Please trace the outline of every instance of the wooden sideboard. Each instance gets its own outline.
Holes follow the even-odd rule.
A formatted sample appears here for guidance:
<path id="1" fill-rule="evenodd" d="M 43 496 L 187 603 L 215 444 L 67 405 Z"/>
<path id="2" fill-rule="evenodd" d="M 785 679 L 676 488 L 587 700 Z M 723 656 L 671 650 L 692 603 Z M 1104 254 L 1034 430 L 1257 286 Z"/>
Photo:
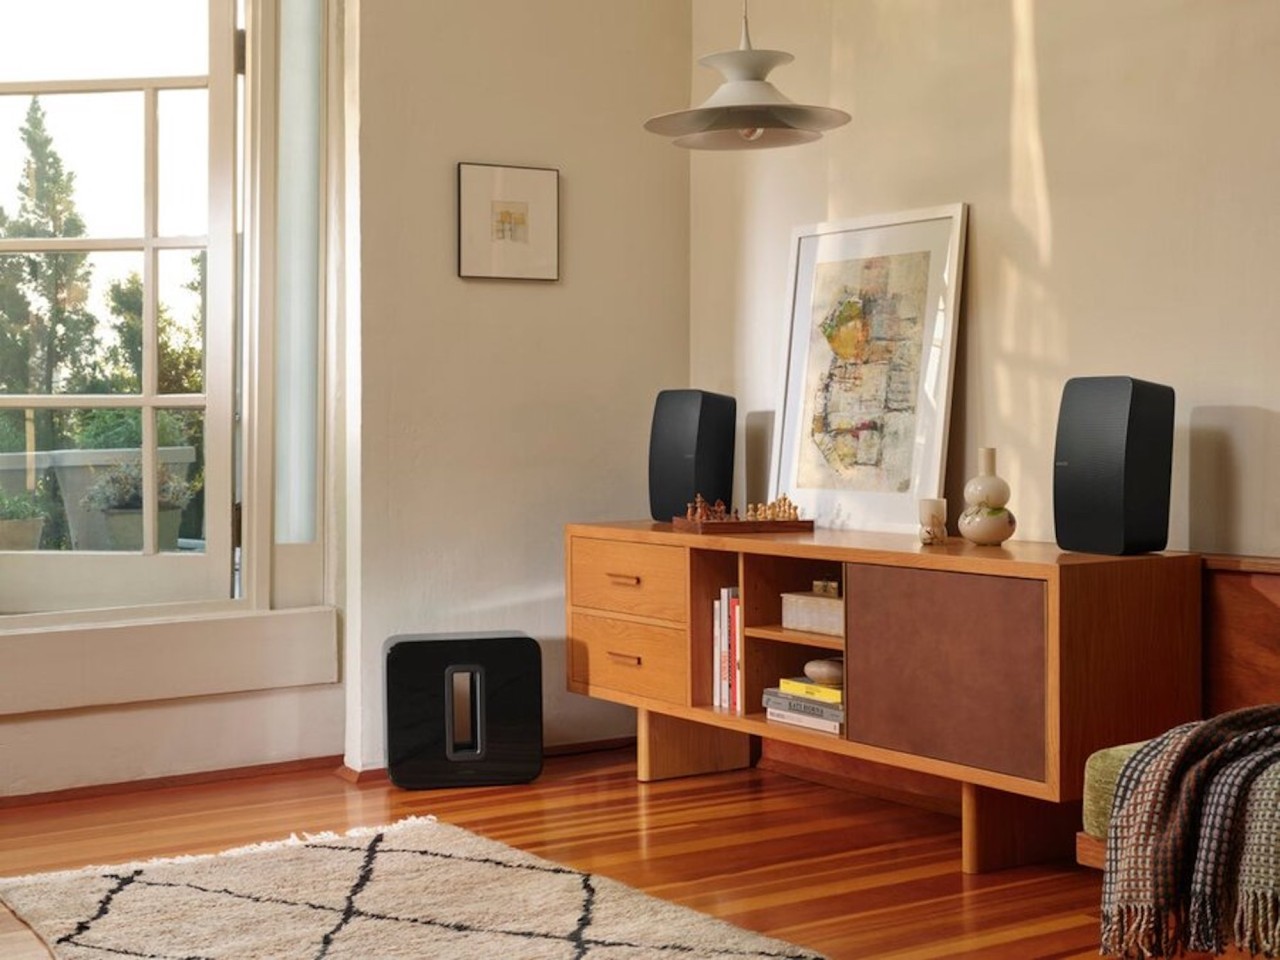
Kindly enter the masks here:
<path id="1" fill-rule="evenodd" d="M 573 524 L 566 528 L 567 689 L 638 708 L 638 778 L 649 781 L 750 765 L 751 738 L 760 736 L 961 782 L 963 869 L 972 873 L 1072 854 L 1085 759 L 1095 749 L 1149 737 L 1201 714 L 1201 561 L 1197 555 L 1168 553 L 1118 557 L 1063 552 L 1050 543 L 1010 542 L 1001 547 L 977 547 L 957 538 L 931 547 L 903 535 L 821 530 L 812 533 L 708 535 L 675 532 L 668 523 Z M 839 736 L 766 721 L 761 704 L 762 692 L 781 677 L 800 675 L 805 661 L 836 652 L 845 656 L 846 723 Z M 743 635 L 743 713 L 713 706 L 713 602 L 726 585 L 740 589 Z M 781 627 L 782 593 L 808 590 L 818 578 L 843 582 L 845 637 L 796 632 Z"/>

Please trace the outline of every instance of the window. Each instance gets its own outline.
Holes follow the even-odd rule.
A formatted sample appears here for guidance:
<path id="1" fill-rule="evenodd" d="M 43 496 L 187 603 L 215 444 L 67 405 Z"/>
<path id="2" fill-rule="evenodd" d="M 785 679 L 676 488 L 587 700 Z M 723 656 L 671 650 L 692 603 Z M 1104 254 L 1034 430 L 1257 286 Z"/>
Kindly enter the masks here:
<path id="1" fill-rule="evenodd" d="M 334 683 L 338 677 L 338 621 L 324 533 L 335 520 L 321 509 L 336 480 L 320 464 L 336 440 L 325 434 L 326 378 L 342 366 L 322 335 L 342 336 L 343 276 L 320 265 L 351 262 L 339 217 L 327 218 L 326 204 L 346 196 L 345 163 L 354 142 L 344 119 L 344 3 L 324 0 L 0 0 L 0 399 L 0 515 L 39 512 L 39 540 L 10 542 L 10 524 L 0 526 L 0 715 Z M 120 501 L 135 513 L 108 517 Z"/>
<path id="2" fill-rule="evenodd" d="M 23 515 L 27 540 L 0 537 L 6 570 L 0 581 L 0 614 L 227 599 L 233 595 L 233 434 L 236 379 L 236 26 L 233 0 L 44 0 L 5 6 L 0 53 L 0 518 Z"/>

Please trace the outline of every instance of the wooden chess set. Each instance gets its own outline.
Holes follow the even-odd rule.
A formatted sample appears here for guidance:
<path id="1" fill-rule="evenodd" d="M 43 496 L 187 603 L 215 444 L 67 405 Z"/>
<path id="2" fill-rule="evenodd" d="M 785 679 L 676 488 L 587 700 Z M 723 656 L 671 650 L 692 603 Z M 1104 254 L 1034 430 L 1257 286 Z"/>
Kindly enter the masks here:
<path id="1" fill-rule="evenodd" d="M 730 513 L 721 499 L 710 505 L 699 492 L 688 506 L 687 515 L 672 517 L 674 530 L 702 534 L 721 533 L 734 534 L 813 531 L 814 521 L 800 518 L 798 507 L 784 494 L 772 502 L 748 505 L 745 519 L 735 509 Z"/>

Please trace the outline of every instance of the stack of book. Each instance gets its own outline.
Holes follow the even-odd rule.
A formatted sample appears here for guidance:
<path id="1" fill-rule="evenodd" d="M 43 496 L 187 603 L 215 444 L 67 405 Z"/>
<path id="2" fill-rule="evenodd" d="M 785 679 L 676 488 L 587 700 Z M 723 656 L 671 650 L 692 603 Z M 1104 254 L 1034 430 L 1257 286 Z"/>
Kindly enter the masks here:
<path id="1" fill-rule="evenodd" d="M 844 719 L 842 687 L 816 683 L 804 677 L 780 679 L 778 687 L 766 688 L 762 697 L 767 721 L 784 723 L 839 735 Z"/>

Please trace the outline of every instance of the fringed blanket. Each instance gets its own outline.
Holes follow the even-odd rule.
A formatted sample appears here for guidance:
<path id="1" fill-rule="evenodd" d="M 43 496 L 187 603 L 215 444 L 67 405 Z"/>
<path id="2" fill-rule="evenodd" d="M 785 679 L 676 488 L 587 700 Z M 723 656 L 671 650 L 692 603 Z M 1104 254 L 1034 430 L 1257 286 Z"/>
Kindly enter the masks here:
<path id="1" fill-rule="evenodd" d="M 1126 764 L 1118 778 L 1108 838 L 1102 902 L 1102 954 L 1125 957 L 1175 956 L 1184 948 L 1220 953 L 1233 935 L 1238 946 L 1274 957 L 1280 940 L 1280 705 L 1249 708 L 1177 727 L 1144 745 Z"/>

